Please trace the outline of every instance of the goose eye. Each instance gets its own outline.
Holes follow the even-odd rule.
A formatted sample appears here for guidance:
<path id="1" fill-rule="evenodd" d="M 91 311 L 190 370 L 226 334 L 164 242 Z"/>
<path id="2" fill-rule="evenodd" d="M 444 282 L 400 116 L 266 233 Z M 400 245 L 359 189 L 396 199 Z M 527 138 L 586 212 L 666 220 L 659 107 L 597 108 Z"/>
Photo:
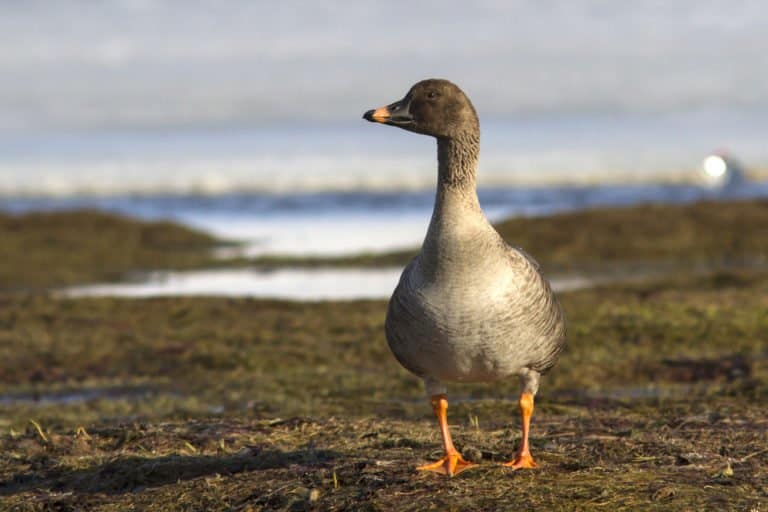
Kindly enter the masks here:
<path id="1" fill-rule="evenodd" d="M 427 92 L 427 98 L 430 99 L 434 99 L 437 97 L 437 93 L 434 91 L 431 91 Z"/>

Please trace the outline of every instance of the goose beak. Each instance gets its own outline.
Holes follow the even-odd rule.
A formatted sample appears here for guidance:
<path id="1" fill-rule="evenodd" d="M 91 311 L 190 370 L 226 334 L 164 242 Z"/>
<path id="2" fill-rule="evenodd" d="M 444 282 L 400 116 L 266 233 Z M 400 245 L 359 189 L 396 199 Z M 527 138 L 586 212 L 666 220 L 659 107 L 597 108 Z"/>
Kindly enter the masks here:
<path id="1" fill-rule="evenodd" d="M 387 106 L 365 112 L 363 118 L 369 121 L 398 126 L 408 125 L 414 121 L 409 111 L 410 102 L 408 98 L 403 99 Z"/>

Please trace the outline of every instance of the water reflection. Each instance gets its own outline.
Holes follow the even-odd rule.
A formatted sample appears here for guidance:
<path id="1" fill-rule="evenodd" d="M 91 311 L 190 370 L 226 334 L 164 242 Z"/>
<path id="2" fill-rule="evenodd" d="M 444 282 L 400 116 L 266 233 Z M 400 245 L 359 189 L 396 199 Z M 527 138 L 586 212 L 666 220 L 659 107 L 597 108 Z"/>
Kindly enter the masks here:
<path id="1" fill-rule="evenodd" d="M 249 269 L 224 269 L 177 272 L 153 272 L 142 282 L 108 284 L 97 284 L 73 287 L 63 290 L 61 294 L 68 297 L 101 296 L 140 297 L 189 295 L 270 298 L 294 300 L 326 300 L 385 299 L 389 297 L 397 284 L 402 267 L 371 269 L 356 268 L 340 269 L 329 268 L 311 269 L 292 268 L 271 270 Z M 552 285 L 558 291 L 577 289 L 595 285 L 597 280 L 575 274 L 552 279 Z"/>

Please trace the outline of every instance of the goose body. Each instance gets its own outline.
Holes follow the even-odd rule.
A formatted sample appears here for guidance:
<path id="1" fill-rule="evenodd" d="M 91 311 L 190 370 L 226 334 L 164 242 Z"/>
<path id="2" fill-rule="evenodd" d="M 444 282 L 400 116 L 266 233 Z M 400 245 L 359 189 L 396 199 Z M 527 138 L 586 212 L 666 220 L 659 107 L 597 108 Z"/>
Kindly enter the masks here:
<path id="1" fill-rule="evenodd" d="M 442 383 L 448 381 L 481 382 L 545 372 L 554 364 L 564 340 L 563 315 L 547 281 L 542 276 L 536 263 L 523 253 L 507 245 L 485 218 L 479 208 L 456 208 L 449 213 L 434 217 L 421 252 L 405 269 L 390 301 L 385 327 L 388 343 L 394 355 L 403 366 L 425 380 L 429 394 L 443 393 Z"/>
<path id="2" fill-rule="evenodd" d="M 364 118 L 436 137 L 438 152 L 438 182 L 433 215 L 420 252 L 405 268 L 389 303 L 385 327 L 388 344 L 398 361 L 408 370 L 422 378 L 440 423 L 446 457 L 436 463 L 419 468 L 452 475 L 474 465 L 463 460 L 452 445 L 446 419 L 447 403 L 445 381 L 480 382 L 520 377 L 524 441 L 515 460 L 509 464 L 514 468 L 535 466 L 528 449 L 527 430 L 540 375 L 552 367 L 565 343 L 565 317 L 552 291 L 535 261 L 522 251 L 509 246 L 488 221 L 480 206 L 476 190 L 476 175 L 479 152 L 479 123 L 474 107 L 460 88 L 445 80 L 430 79 L 417 83 L 401 101 L 366 113 Z"/>

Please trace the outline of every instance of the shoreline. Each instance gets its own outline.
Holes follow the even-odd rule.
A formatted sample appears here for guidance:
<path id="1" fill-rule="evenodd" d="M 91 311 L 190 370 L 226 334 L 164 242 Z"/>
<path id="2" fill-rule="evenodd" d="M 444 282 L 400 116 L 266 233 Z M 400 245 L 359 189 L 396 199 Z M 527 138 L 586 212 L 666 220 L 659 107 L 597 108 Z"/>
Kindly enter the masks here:
<path id="1" fill-rule="evenodd" d="M 231 250 L 237 245 L 168 221 L 149 222 L 92 210 L 48 213 L 34 213 L 18 215 L 0 214 L 0 292 L 42 290 L 76 284 L 129 282 L 155 269 L 180 270 L 319 268 L 375 268 L 404 266 L 416 253 L 414 249 L 336 257 L 298 257 L 276 256 L 222 259 L 215 254 L 224 246 Z M 628 207 L 603 207 L 556 214 L 544 217 L 518 217 L 495 224 L 503 237 L 535 257 L 548 276 L 618 274 L 653 268 L 687 269 L 692 265 L 714 270 L 764 265 L 768 260 L 768 237 L 763 236 L 763 226 L 768 225 L 768 199 L 733 201 L 704 201 L 679 205 L 645 204 Z"/>

